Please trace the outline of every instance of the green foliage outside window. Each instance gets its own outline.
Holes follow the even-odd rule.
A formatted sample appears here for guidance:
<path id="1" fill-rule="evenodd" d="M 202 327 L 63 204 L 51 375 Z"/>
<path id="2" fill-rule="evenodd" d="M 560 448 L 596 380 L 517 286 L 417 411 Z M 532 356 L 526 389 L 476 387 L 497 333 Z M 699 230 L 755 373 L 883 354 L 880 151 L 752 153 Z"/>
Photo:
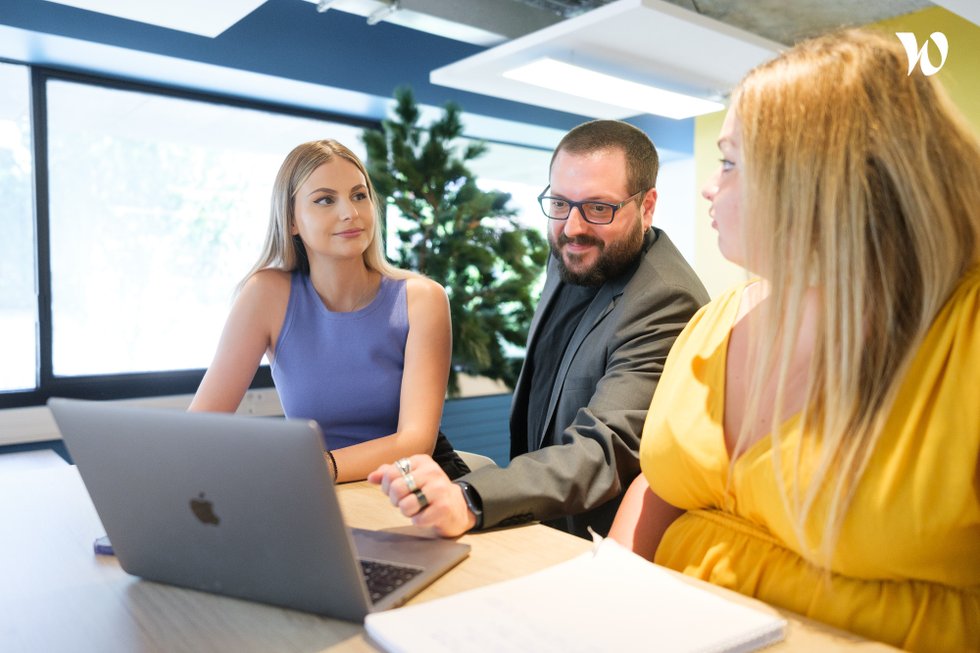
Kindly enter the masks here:
<path id="1" fill-rule="evenodd" d="M 406 226 L 398 230 L 399 244 L 395 265 L 417 271 L 442 284 L 449 294 L 453 332 L 453 349 L 450 394 L 458 394 L 458 373 L 485 376 L 513 386 L 523 360 L 507 355 L 508 348 L 523 348 L 534 307 L 533 291 L 548 256 L 548 243 L 540 233 L 521 225 L 508 205 L 510 194 L 479 189 L 467 163 L 486 153 L 487 145 L 479 141 L 458 145 L 463 129 L 458 105 L 446 103 L 441 117 L 426 127 L 419 125 L 420 113 L 409 88 L 401 88 L 395 91 L 395 119 L 383 121 L 383 130 L 365 130 L 363 137 L 368 155 L 367 167 L 381 197 L 398 210 Z"/>

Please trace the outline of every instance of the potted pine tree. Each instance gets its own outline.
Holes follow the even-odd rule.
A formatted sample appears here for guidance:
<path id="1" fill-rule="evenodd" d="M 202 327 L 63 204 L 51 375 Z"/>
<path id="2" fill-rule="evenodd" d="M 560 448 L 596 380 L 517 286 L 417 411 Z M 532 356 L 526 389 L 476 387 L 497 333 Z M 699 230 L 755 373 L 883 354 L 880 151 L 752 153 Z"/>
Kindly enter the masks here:
<path id="1" fill-rule="evenodd" d="M 508 207 L 509 193 L 481 190 L 467 164 L 488 151 L 485 142 L 465 141 L 459 105 L 447 102 L 440 117 L 426 127 L 420 124 L 420 112 L 410 89 L 402 87 L 395 92 L 394 118 L 383 121 L 381 130 L 368 129 L 362 134 L 368 154 L 367 167 L 381 197 L 400 214 L 397 253 L 392 257 L 395 264 L 424 274 L 445 286 L 450 299 L 453 334 L 453 356 L 449 387 L 450 395 L 458 394 L 458 374 L 462 373 L 487 377 L 513 386 L 523 360 L 507 354 L 524 346 L 535 302 L 532 295 L 548 255 L 548 244 L 541 234 L 518 223 L 515 211 Z"/>

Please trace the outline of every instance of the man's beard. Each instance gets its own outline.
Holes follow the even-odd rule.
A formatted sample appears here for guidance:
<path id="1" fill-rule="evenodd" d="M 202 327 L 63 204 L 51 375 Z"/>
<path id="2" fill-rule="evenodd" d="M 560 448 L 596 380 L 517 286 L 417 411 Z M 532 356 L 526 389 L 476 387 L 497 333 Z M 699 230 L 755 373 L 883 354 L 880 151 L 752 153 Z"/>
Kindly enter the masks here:
<path id="1" fill-rule="evenodd" d="M 583 286 L 596 287 L 623 274 L 639 257 L 643 242 L 643 230 L 640 222 L 636 221 L 631 229 L 618 240 L 607 244 L 600 240 L 586 235 L 569 238 L 562 232 L 558 234 L 557 244 L 551 232 L 549 235 L 549 242 L 552 254 L 556 260 L 560 278 L 566 283 Z M 585 270 L 573 271 L 567 267 L 561 249 L 565 244 L 572 243 L 594 245 L 599 251 L 595 263 Z M 570 258 L 574 260 L 580 255 L 570 254 Z"/>

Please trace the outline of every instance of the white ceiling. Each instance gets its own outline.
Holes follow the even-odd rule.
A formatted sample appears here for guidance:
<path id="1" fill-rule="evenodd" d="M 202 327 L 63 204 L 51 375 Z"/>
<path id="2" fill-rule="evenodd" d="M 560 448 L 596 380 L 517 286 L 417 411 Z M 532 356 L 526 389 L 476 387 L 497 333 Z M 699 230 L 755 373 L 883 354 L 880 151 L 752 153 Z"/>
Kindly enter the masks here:
<path id="1" fill-rule="evenodd" d="M 772 34 L 790 44 L 793 34 L 805 35 L 850 22 L 857 14 L 869 20 L 931 4 L 923 0 L 819 0 L 756 0 L 748 3 L 728 0 L 401 0 L 308 0 L 311 12 L 340 10 L 485 46 L 495 46 L 476 55 L 432 71 L 429 79 L 435 84 L 577 114 L 620 119 L 637 113 L 616 104 L 616 94 L 596 92 L 594 97 L 584 98 L 504 77 L 505 72 L 545 57 L 634 82 L 712 100 L 720 99 L 752 67 L 776 54 L 784 45 L 757 34 Z M 213 38 L 261 5 L 266 0 L 47 0 L 54 2 Z M 980 25 L 979 0 L 934 0 L 938 4 Z M 597 5 L 595 9 L 574 16 L 572 8 Z M 554 7 L 571 8 L 562 15 Z"/>
<path id="2" fill-rule="evenodd" d="M 980 26 L 980 2 L 977 0 L 933 0 L 934 3 L 941 6 L 965 19 L 970 21 L 976 25 Z"/>

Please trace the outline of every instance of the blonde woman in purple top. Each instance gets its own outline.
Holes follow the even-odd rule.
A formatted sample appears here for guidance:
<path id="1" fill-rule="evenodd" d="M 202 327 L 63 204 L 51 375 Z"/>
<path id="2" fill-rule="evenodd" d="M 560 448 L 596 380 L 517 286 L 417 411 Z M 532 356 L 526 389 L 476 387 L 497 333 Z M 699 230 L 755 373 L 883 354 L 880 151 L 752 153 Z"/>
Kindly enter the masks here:
<path id="1" fill-rule="evenodd" d="M 285 159 L 274 183 L 270 221 L 262 256 L 242 282 L 213 359 L 189 408 L 196 411 L 232 412 L 237 409 L 264 355 L 268 357 L 287 417 L 317 419 L 325 436 L 324 456 L 337 482 L 363 479 L 379 465 L 414 454 L 434 451 L 447 384 L 451 352 L 451 329 L 448 299 L 442 286 L 424 277 L 392 267 L 384 258 L 378 211 L 381 205 L 362 162 L 348 148 L 331 139 L 298 145 Z"/>

